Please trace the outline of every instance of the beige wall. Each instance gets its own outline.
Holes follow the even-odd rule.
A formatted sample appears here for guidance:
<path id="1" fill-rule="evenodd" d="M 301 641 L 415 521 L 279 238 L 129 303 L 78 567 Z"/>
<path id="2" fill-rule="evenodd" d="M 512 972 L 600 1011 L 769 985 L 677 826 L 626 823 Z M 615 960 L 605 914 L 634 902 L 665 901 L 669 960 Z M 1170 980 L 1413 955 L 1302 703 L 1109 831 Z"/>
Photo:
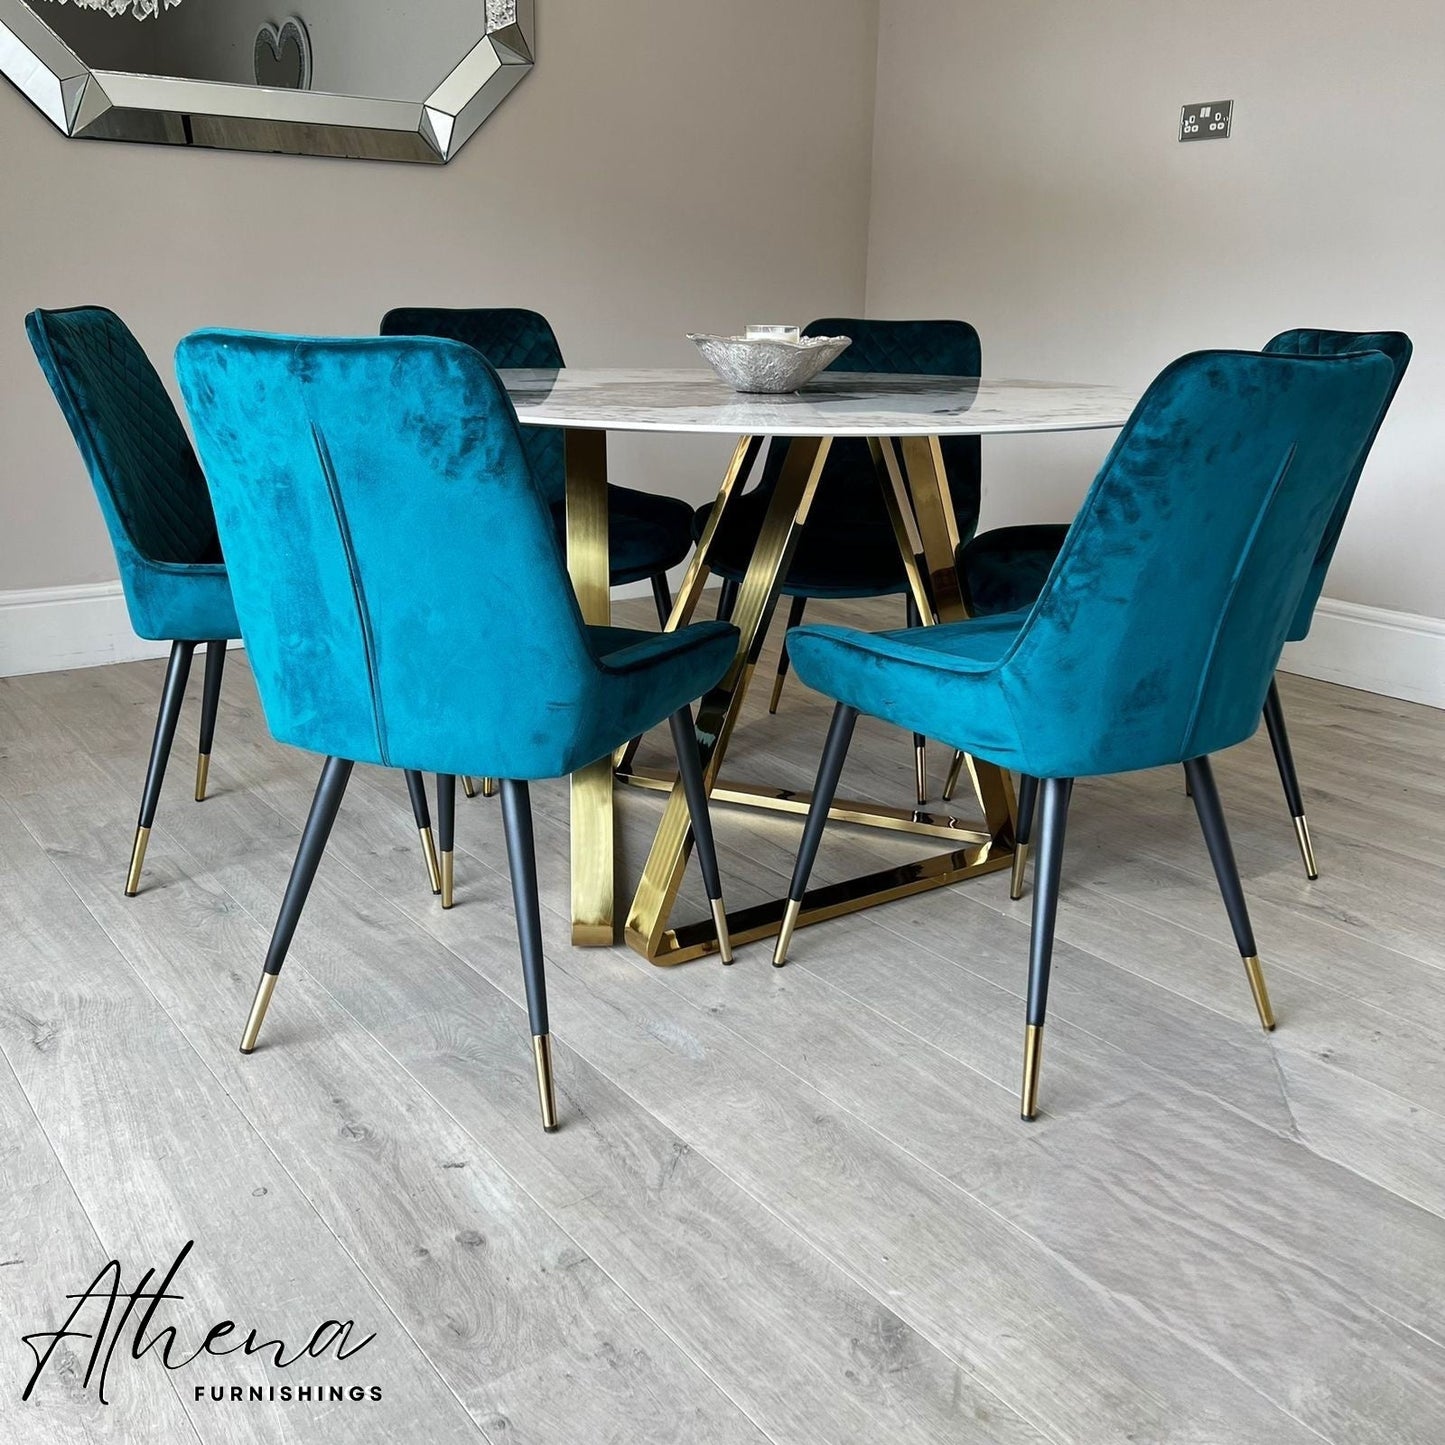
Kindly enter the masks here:
<path id="1" fill-rule="evenodd" d="M 524 304 L 549 313 L 572 363 L 690 365 L 696 356 L 683 333 L 857 309 L 864 295 L 877 0 L 547 0 L 538 6 L 538 67 L 446 169 L 66 141 L 3 80 L 0 93 L 0 591 L 104 580 L 115 575 L 107 543 L 77 455 L 25 341 L 21 318 L 31 307 L 103 302 L 128 320 L 165 373 L 176 339 L 196 325 L 219 324 L 326 333 L 373 332 L 384 309 L 397 304 Z M 702 500 L 712 494 L 729 446 L 709 439 L 615 439 L 613 478 Z"/>
<path id="2" fill-rule="evenodd" d="M 1192 5 L 1125 0 L 882 0 L 868 291 L 870 314 L 960 314 L 980 327 L 987 372 L 1144 384 L 1173 355 L 1204 346 L 1254 347 L 1288 325 L 1407 329 L 1417 345 L 1414 365 L 1377 446 L 1326 590 L 1335 598 L 1445 618 L 1445 571 L 1439 560 L 1445 524 L 1445 280 L 1445 7 L 1436 0 L 1218 0 Z M 1107 445 L 1106 437 L 987 441 L 985 523 L 1068 517 Z M 1180 145 L 1175 136 L 1184 102 L 1235 99 L 1234 137 L 1224 143 Z"/>

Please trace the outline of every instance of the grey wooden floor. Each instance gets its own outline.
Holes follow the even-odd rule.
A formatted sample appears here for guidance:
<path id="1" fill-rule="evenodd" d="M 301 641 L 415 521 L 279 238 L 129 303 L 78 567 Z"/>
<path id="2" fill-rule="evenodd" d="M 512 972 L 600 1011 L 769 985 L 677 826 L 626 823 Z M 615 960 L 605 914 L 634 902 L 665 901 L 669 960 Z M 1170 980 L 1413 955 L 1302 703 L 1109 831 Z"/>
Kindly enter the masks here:
<path id="1" fill-rule="evenodd" d="M 0 682 L 0 1440 L 20 1441 L 800 1442 L 1436 1443 L 1445 1438 L 1445 889 L 1445 714 L 1295 678 L 1282 679 L 1324 876 L 1305 882 L 1262 736 L 1219 761 L 1218 772 L 1281 1026 L 1261 1034 L 1180 777 L 1168 771 L 1090 782 L 1076 789 L 1039 1123 L 1016 1119 L 1028 904 L 1008 901 L 1005 874 L 801 932 L 786 971 L 753 945 L 730 971 L 710 961 L 659 971 L 625 950 L 575 951 L 568 946 L 565 789 L 534 788 L 563 1130 L 539 1131 L 496 803 L 459 803 L 458 908 L 444 916 L 426 888 L 400 778 L 359 769 L 255 1056 L 235 1047 L 316 775 L 316 761 L 269 742 L 241 656 L 233 654 L 206 804 L 190 802 L 194 702 L 189 704 L 138 899 L 120 892 L 162 666 L 150 663 Z M 129 1286 L 196 1240 L 166 1314 L 187 1354 L 221 1318 L 300 1346 L 323 1319 L 352 1319 L 377 1338 L 357 1355 L 276 1369 L 243 1354 L 167 1370 L 119 1349 L 103 1407 L 83 1381 L 89 1341 L 69 1340 L 23 1405 L 31 1358 L 19 1336 L 57 1327 L 74 1293 L 115 1257 Z M 734 745 L 732 773 L 808 784 L 827 710 L 794 683 L 773 720 L 755 704 Z M 735 905 L 782 891 L 798 824 L 717 811 L 726 887 Z M 906 799 L 912 766 L 906 737 L 865 723 L 844 780 L 849 792 Z M 375 1385 L 382 1398 L 359 1403 L 197 1401 L 196 1386 Z M 900 854 L 898 842 L 840 827 L 825 842 L 819 881 Z M 622 868 L 634 879 L 661 799 L 624 794 Z"/>

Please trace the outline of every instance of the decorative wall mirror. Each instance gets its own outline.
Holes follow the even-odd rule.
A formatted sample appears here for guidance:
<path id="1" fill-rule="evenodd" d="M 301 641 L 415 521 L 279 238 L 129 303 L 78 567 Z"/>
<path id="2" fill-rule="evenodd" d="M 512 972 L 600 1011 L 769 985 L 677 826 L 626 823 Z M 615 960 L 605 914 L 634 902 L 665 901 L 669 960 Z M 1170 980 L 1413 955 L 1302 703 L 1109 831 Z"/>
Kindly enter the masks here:
<path id="1" fill-rule="evenodd" d="M 0 69 L 66 136 L 320 155 L 446 163 L 533 65 L 534 0 L 279 0 L 280 9 L 272 0 L 0 0 Z"/>

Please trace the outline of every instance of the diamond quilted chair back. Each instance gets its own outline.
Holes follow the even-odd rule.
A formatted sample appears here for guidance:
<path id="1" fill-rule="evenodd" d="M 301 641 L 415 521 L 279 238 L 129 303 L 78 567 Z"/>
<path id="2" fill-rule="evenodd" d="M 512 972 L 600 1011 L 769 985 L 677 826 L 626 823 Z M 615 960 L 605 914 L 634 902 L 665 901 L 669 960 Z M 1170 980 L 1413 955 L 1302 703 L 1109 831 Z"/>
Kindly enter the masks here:
<path id="1" fill-rule="evenodd" d="M 565 366 L 559 343 L 548 320 L 538 312 L 519 308 L 444 308 L 410 307 L 392 309 L 383 318 L 380 331 L 383 336 L 421 336 L 457 341 L 482 353 L 494 368 L 555 370 Z M 533 478 L 550 504 L 563 500 L 565 493 L 564 439 L 556 428 L 523 427 L 522 442 Z"/>
<path id="2" fill-rule="evenodd" d="M 981 342 L 976 328 L 961 320 L 880 320 L 834 317 L 815 320 L 802 330 L 805 337 L 849 336 L 853 344 L 827 368 L 828 374 L 851 373 L 906 374 L 977 378 L 981 371 Z M 863 531 L 875 530 L 883 516 L 877 478 L 868 442 L 855 438 L 839 438 L 832 445 L 822 483 L 828 507 L 855 510 Z M 978 521 L 981 496 L 981 445 L 978 437 L 947 437 L 940 443 L 955 513 L 962 537 L 971 537 Z M 775 486 L 787 451 L 783 446 L 771 447 L 761 485 L 768 490 Z"/>
<path id="3" fill-rule="evenodd" d="M 162 381 L 133 334 L 113 311 L 99 307 L 81 307 L 55 311 L 36 310 L 26 317 L 27 334 L 86 464 L 117 553 L 134 553 L 149 561 L 173 564 L 217 563 L 222 559 L 209 494 L 191 443 Z"/>

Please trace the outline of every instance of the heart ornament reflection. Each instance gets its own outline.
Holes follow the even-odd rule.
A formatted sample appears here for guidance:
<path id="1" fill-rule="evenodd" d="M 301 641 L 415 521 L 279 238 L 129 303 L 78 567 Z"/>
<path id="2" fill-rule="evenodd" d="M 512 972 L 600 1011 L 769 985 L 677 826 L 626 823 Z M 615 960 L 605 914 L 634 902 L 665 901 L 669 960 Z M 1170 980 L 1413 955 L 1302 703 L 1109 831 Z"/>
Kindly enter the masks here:
<path id="1" fill-rule="evenodd" d="M 311 84 L 312 68 L 311 42 L 305 23 L 296 17 L 291 17 L 279 26 L 263 22 L 257 33 L 254 52 L 254 72 L 256 83 L 263 87 L 308 90 Z"/>

